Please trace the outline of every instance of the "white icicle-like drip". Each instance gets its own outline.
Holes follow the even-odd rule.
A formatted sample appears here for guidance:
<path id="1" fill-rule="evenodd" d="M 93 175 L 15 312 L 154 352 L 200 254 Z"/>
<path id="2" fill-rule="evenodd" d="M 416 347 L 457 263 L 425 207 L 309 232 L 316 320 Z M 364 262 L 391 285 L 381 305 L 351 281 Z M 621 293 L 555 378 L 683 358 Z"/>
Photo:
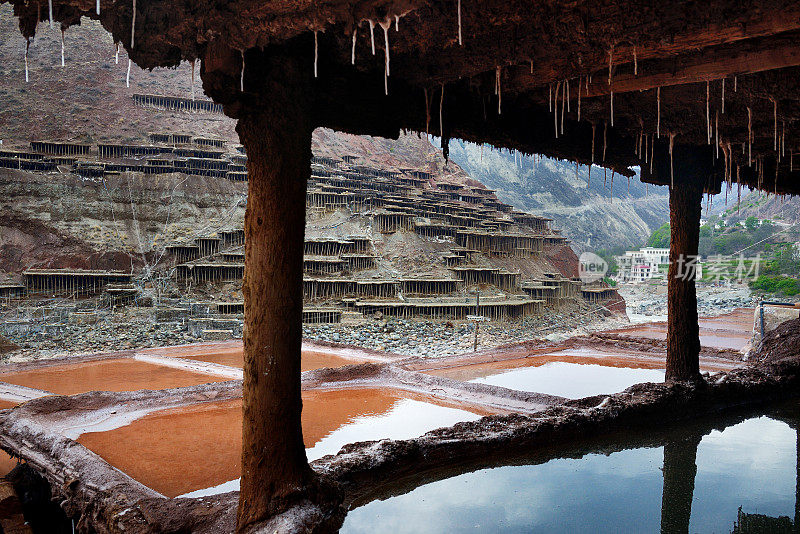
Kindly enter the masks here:
<path id="1" fill-rule="evenodd" d="M 385 56 L 385 70 L 384 75 L 385 95 L 388 95 L 388 78 L 390 75 L 390 58 L 389 37 L 388 37 L 391 26 L 391 19 L 387 18 L 386 20 L 379 23 L 384 32 Z"/>
<path id="2" fill-rule="evenodd" d="M 395 21 L 395 31 L 398 32 L 399 32 L 399 25 L 400 15 L 394 15 Z"/>
<path id="3" fill-rule="evenodd" d="M 499 116 L 501 113 L 502 92 L 501 83 L 501 67 L 497 66 L 496 69 L 496 82 L 495 91 L 498 98 L 498 106 L 497 111 Z"/>
<path id="4" fill-rule="evenodd" d="M 554 113 L 555 137 L 558 138 L 559 131 L 558 130 L 558 96 L 560 89 L 560 81 L 556 84 L 555 92 L 554 105 L 553 109 Z"/>
<path id="5" fill-rule="evenodd" d="M 101 9 L 100 3 L 100 0 L 96 0 L 96 13 L 99 17 Z"/>
<path id="6" fill-rule="evenodd" d="M 747 107 L 748 113 L 748 166 L 752 166 L 752 112 L 750 107 Z"/>
<path id="7" fill-rule="evenodd" d="M 613 128 L 614 124 L 614 94 L 613 90 L 614 89 L 610 90 L 610 115 L 611 125 Z"/>
<path id="8" fill-rule="evenodd" d="M 62 27 L 61 32 L 61 67 L 65 67 L 65 45 L 64 41 L 65 37 L 65 31 Z"/>
<path id="9" fill-rule="evenodd" d="M 132 0 L 132 12 L 131 35 L 131 49 L 134 49 L 135 43 L 135 33 L 136 11 L 136 0 Z"/>
<path id="10" fill-rule="evenodd" d="M 27 83 L 29 82 L 29 78 L 28 57 L 28 52 L 30 44 L 30 40 L 26 40 L 26 46 L 24 56 L 25 81 Z"/>
<path id="11" fill-rule="evenodd" d="M 351 61 L 351 65 L 355 65 L 355 56 L 357 37 L 357 27 L 355 24 L 354 27 L 352 37 Z"/>
<path id="12" fill-rule="evenodd" d="M 314 29 L 314 65 L 313 63 L 314 78 L 318 78 L 318 31 Z"/>
<path id="13" fill-rule="evenodd" d="M 564 132 L 564 125 L 565 107 L 566 109 L 565 102 L 567 99 L 566 82 L 562 85 L 562 97 L 561 120 L 561 134 L 565 133 Z"/>
<path id="14" fill-rule="evenodd" d="M 194 58 L 191 63 L 191 96 L 193 102 L 195 99 L 195 73 L 196 61 Z"/>
<path id="15" fill-rule="evenodd" d="M 674 177 L 673 154 L 673 150 L 675 134 L 674 133 L 670 133 L 669 147 L 670 165 L 671 180 L 670 185 L 671 189 L 674 185 Z"/>
<path id="16" fill-rule="evenodd" d="M 131 60 L 129 57 L 128 61 L 126 77 L 126 87 L 130 88 L 130 82 L 131 64 Z"/>
<path id="17" fill-rule="evenodd" d="M 656 134 L 657 138 L 660 138 L 660 87 L 658 87 L 657 90 L 657 127 Z"/>
<path id="18" fill-rule="evenodd" d="M 457 0 L 457 5 L 458 29 L 458 41 L 459 45 L 463 45 L 462 36 L 462 28 L 461 5 L 461 0 Z"/>
<path id="19" fill-rule="evenodd" d="M 369 26 L 370 30 L 371 50 L 372 55 L 375 55 L 376 51 L 375 52 L 374 30 L 374 22 L 372 19 L 368 19 Z"/>
<path id="20" fill-rule="evenodd" d="M 244 93 L 244 85 L 245 63 L 245 52 L 243 48 L 241 51 L 241 55 L 242 63 L 240 75 L 240 91 Z"/>
<path id="21" fill-rule="evenodd" d="M 773 98 L 770 99 L 772 100 L 774 107 L 774 136 L 773 134 L 774 149 L 777 153 L 778 148 L 777 139 L 777 100 Z"/>
<path id="22" fill-rule="evenodd" d="M 707 89 L 706 112 L 707 137 L 707 144 L 711 145 L 711 133 L 710 110 L 710 81 L 707 81 Z"/>
<path id="23" fill-rule="evenodd" d="M 48 0 L 48 5 L 49 21 L 49 25 L 52 30 L 53 26 L 53 0 Z M 38 24 L 38 20 L 37 18 L 37 22 Z"/>
<path id="24" fill-rule="evenodd" d="M 440 131 L 440 135 L 443 139 L 443 111 L 444 89 L 444 83 L 442 83 L 441 86 L 441 93 L 439 113 Z"/>
<path id="25" fill-rule="evenodd" d="M 120 44 L 121 43 L 117 42 L 115 48 L 115 64 L 117 64 L 118 66 L 119 60 L 119 56 Z"/>

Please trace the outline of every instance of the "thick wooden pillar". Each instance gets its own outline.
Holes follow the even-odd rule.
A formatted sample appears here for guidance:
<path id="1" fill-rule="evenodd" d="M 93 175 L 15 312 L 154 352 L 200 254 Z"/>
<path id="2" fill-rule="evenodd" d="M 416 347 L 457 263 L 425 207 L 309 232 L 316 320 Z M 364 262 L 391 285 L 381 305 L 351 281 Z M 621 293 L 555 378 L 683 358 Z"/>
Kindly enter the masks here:
<path id="1" fill-rule="evenodd" d="M 689 529 L 694 488 L 697 469 L 696 462 L 697 448 L 703 436 L 692 436 L 687 439 L 667 442 L 664 447 L 663 481 L 661 527 L 661 532 L 665 534 L 674 534 L 687 533 Z"/>
<path id="2" fill-rule="evenodd" d="M 301 426 L 301 391 L 302 283 L 306 188 L 310 172 L 312 117 L 307 76 L 292 59 L 276 59 L 261 84 L 269 90 L 268 97 L 240 112 L 237 130 L 248 154 L 248 198 L 245 219 L 245 273 L 243 287 L 245 308 L 242 476 L 237 529 L 241 532 L 307 498 L 316 478 L 307 461 Z"/>
<path id="3" fill-rule="evenodd" d="M 670 261 L 668 273 L 668 322 L 666 376 L 666 380 L 695 380 L 700 378 L 699 367 L 699 356 L 700 348 L 696 290 L 695 283 L 695 264 L 698 252 L 701 206 L 704 180 L 692 174 L 684 175 L 670 188 L 670 228 L 671 232 L 670 253 Z M 682 166 L 688 172 L 692 172 L 691 168 Z"/>

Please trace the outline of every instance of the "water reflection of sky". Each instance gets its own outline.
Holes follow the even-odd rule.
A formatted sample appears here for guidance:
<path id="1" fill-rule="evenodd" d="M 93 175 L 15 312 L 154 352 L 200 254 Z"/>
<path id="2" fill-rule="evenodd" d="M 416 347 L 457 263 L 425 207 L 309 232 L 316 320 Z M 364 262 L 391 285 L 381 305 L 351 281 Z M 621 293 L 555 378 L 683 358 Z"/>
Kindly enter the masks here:
<path id="1" fill-rule="evenodd" d="M 543 365 L 518 368 L 485 377 L 475 379 L 470 381 L 525 391 L 543 393 L 571 398 L 580 398 L 594 395 L 616 393 L 641 382 L 664 382 L 665 370 L 655 369 L 641 369 L 621 367 L 614 367 L 592 364 L 580 364 L 565 362 L 550 362 Z"/>
<path id="2" fill-rule="evenodd" d="M 623 450 L 609 455 L 589 454 L 580 459 L 556 459 L 541 465 L 500 467 L 465 474 L 419 487 L 409 493 L 382 501 L 375 501 L 350 512 L 342 529 L 344 533 L 390 532 L 394 533 L 451 532 L 659 532 L 661 519 L 663 448 Z M 796 462 L 796 432 L 784 423 L 761 416 L 703 437 L 697 451 L 697 471 L 689 532 L 731 532 L 740 505 L 745 512 L 794 517 Z"/>

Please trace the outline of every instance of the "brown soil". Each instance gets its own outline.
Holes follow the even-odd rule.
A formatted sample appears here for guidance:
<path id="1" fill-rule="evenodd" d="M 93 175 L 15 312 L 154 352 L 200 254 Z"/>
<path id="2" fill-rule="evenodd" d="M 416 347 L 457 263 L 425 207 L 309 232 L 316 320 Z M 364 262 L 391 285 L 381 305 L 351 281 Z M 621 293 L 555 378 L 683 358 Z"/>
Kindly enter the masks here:
<path id="1" fill-rule="evenodd" d="M 129 359 L 111 359 L 113 360 L 94 361 L 1 374 L 0 379 L 4 382 L 29 387 L 62 395 L 71 395 L 95 390 L 110 391 L 133 391 L 141 389 L 164 389 L 194 385 L 203 383 L 225 381 L 221 377 L 189 372 L 150 364 Z"/>

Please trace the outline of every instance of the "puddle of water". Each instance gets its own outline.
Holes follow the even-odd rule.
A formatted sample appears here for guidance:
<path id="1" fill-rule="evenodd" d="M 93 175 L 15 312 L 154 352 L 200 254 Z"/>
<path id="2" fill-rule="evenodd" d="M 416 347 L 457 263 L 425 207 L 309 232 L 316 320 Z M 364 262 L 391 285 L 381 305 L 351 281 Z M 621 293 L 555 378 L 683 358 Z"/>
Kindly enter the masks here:
<path id="1" fill-rule="evenodd" d="M 111 431 L 83 434 L 78 441 L 133 478 L 169 497 L 173 497 L 210 488 L 199 493 L 206 495 L 237 489 L 240 472 L 242 414 L 241 399 L 166 410 L 151 414 L 128 425 Z M 400 439 L 414 437 L 433 429 L 479 418 L 475 413 L 439 405 L 402 392 L 372 389 L 303 391 L 303 428 L 309 460 L 337 452 L 345 443 L 386 438 Z"/>
<path id="2" fill-rule="evenodd" d="M 316 351 L 304 350 L 301 357 L 301 371 L 306 371 L 329 367 L 333 368 L 362 362 L 363 360 L 344 358 L 334 354 Z M 233 348 L 210 353 L 182 354 L 178 357 L 211 363 L 215 363 L 238 368 L 243 368 L 243 348 Z"/>
<path id="3" fill-rule="evenodd" d="M 579 459 L 555 459 L 539 465 L 509 466 L 479 470 L 420 486 L 405 494 L 371 502 L 350 512 L 340 532 L 348 534 L 368 533 L 379 531 L 398 533 L 443 532 L 660 532 L 731 532 L 740 506 L 745 513 L 756 513 L 774 517 L 795 517 L 797 462 L 797 433 L 785 423 L 766 417 L 757 417 L 702 437 L 679 435 L 665 447 L 624 450 L 607 455 L 588 454 Z"/>
<path id="4" fill-rule="evenodd" d="M 725 348 L 740 350 L 748 343 L 752 335 L 753 323 L 753 309 L 741 309 L 728 314 L 715 317 L 699 319 L 701 345 L 706 347 Z M 666 323 L 652 323 L 630 328 L 615 330 L 611 332 L 630 336 L 661 340 L 666 340 L 667 328 Z"/>
<path id="5" fill-rule="evenodd" d="M 151 364 L 130 359 L 113 359 L 55 366 L 49 366 L 19 372 L 0 374 L 0 381 L 12 384 L 25 386 L 63 395 L 69 395 L 91 391 L 133 391 L 143 389 L 156 390 L 229 380 L 224 378 Z"/>
<path id="6" fill-rule="evenodd" d="M 571 398 L 581 398 L 594 395 L 616 393 L 641 382 L 664 382 L 665 371 L 661 369 L 651 369 L 620 367 L 592 364 L 581 364 L 565 362 L 550 362 L 539 366 L 515 369 L 469 380 L 473 382 L 505 387 L 522 391 L 543 393 Z"/>
<path id="7" fill-rule="evenodd" d="M 614 353 L 587 348 L 572 348 L 518 359 L 484 363 L 429 371 L 427 373 L 459 380 L 499 386 L 523 391 L 544 393 L 571 398 L 580 398 L 593 395 L 619 392 L 634 384 L 645 382 L 664 382 L 664 360 L 636 353 Z M 707 362 L 702 365 L 702 370 L 713 372 L 732 369 L 733 365 L 722 362 Z"/>

